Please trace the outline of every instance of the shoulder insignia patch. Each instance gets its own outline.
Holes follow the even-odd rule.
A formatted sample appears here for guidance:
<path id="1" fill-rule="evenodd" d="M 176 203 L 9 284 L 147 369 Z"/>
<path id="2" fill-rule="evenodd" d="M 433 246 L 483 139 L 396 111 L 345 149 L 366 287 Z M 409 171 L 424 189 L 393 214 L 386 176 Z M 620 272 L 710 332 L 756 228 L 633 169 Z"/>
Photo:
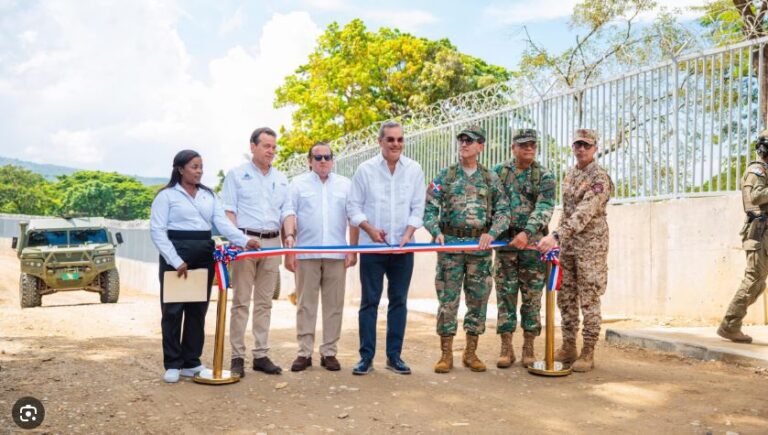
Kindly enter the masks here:
<path id="1" fill-rule="evenodd" d="M 434 181 L 432 181 L 429 186 L 429 189 L 435 194 L 439 194 L 442 190 L 443 188 L 441 184 L 437 183 Z"/>
<path id="2" fill-rule="evenodd" d="M 603 192 L 604 188 L 602 183 L 596 183 L 591 186 L 591 190 L 596 194 L 599 194 Z"/>
<path id="3" fill-rule="evenodd" d="M 761 177 L 764 177 L 765 175 L 763 171 L 758 168 L 751 168 L 749 171 L 749 172 Z"/>

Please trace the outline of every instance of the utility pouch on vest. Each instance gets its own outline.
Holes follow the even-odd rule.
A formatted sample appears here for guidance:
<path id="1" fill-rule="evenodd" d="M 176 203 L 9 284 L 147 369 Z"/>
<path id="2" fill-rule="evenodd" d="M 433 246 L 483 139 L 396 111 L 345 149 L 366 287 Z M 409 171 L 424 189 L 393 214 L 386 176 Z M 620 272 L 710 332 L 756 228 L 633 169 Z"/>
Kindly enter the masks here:
<path id="1" fill-rule="evenodd" d="M 750 214 L 750 220 L 749 227 L 747 231 L 747 240 L 762 241 L 766 228 L 766 220 L 765 216 L 761 215 L 754 217 Z"/>

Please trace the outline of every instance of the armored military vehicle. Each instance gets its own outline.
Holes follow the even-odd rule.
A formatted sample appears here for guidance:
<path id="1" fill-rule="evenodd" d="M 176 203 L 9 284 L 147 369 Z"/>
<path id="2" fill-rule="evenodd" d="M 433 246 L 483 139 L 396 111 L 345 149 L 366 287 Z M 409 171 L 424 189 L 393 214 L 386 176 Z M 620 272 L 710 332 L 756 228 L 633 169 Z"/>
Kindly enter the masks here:
<path id="1" fill-rule="evenodd" d="M 42 218 L 20 223 L 20 236 L 13 238 L 12 244 L 20 261 L 20 300 L 22 308 L 41 306 L 42 296 L 61 291 L 82 290 L 100 293 L 101 303 L 117 303 L 119 295 L 119 275 L 116 268 L 115 253 L 116 245 L 123 242 L 121 234 L 117 233 L 113 236 L 106 226 L 103 218 Z"/>

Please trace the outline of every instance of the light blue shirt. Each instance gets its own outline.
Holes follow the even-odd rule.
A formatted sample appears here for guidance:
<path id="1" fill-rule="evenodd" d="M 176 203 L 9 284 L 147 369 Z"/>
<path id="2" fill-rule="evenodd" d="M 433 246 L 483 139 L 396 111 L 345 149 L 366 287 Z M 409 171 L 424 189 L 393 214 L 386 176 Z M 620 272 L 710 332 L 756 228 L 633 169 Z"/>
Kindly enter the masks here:
<path id="1" fill-rule="evenodd" d="M 222 197 L 224 205 L 224 210 L 235 213 L 236 217 L 237 227 L 263 232 L 280 231 L 283 212 L 287 209 L 288 195 L 288 178 L 275 168 L 271 167 L 265 176 L 252 160 L 229 171 L 223 184 Z"/>
<path id="2" fill-rule="evenodd" d="M 150 235 L 153 242 L 164 259 L 174 268 L 178 268 L 184 261 L 177 253 L 167 234 L 168 230 L 193 231 L 210 231 L 214 225 L 218 231 L 236 245 L 245 246 L 248 240 L 243 233 L 236 228 L 226 216 L 222 206 L 215 194 L 203 189 L 198 189 L 197 195 L 193 199 L 180 185 L 176 184 L 159 192 L 152 203 L 150 221 Z"/>

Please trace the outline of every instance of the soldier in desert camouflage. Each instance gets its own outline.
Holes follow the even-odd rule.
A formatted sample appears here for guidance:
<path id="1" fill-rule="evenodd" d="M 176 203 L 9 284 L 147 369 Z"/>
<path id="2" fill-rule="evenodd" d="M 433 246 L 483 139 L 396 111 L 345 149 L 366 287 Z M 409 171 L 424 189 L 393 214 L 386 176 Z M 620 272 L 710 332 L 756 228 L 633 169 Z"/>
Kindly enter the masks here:
<path id="1" fill-rule="evenodd" d="M 539 248 L 542 253 L 547 252 L 559 242 L 562 249 L 560 260 L 563 272 L 562 283 L 557 302 L 561 312 L 563 344 L 554 357 L 565 364 L 572 364 L 572 369 L 577 372 L 585 372 L 594 368 L 594 348 L 599 338 L 601 323 L 600 297 L 605 293 L 607 282 L 607 260 L 609 236 L 606 215 L 606 207 L 613 189 L 613 184 L 609 175 L 594 159 L 597 148 L 597 133 L 593 130 L 579 129 L 575 131 L 572 147 L 578 164 L 568 172 L 563 182 L 563 210 L 557 230 L 540 241 Z M 579 306 L 583 316 L 583 344 L 581 355 L 577 354 L 576 341 L 579 325 Z"/>
<path id="2" fill-rule="evenodd" d="M 457 314 L 463 284 L 467 309 L 463 324 L 467 342 L 462 360 L 464 365 L 477 372 L 486 371 L 486 366 L 476 355 L 478 336 L 485 331 L 486 309 L 492 285 L 492 251 L 487 250 L 494 239 L 509 226 L 509 203 L 497 175 L 479 164 L 477 158 L 484 148 L 485 132 L 482 128 L 475 126 L 463 130 L 458 134 L 460 163 L 442 170 L 428 187 L 424 220 L 424 226 L 432 235 L 437 243 L 469 242 L 479 240 L 481 251 L 472 251 L 449 253 L 438 253 L 435 283 L 439 304 L 437 319 L 437 332 L 441 340 L 442 355 L 434 369 L 436 373 L 448 373 L 453 367 L 452 342 L 457 330 Z"/>

